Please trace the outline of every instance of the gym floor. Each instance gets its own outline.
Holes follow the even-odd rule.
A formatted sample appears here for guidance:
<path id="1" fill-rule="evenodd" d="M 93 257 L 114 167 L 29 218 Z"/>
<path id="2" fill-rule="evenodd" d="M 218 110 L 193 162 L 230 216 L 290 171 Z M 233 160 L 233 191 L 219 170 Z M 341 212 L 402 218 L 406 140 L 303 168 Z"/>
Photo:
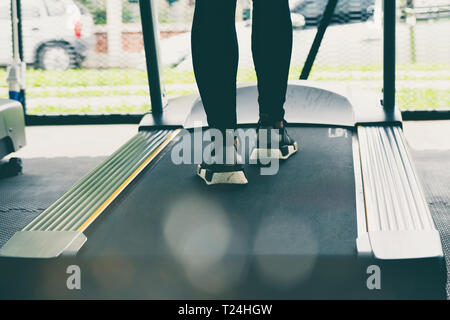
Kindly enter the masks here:
<path id="1" fill-rule="evenodd" d="M 137 125 L 86 125 L 82 126 L 42 126 L 27 127 L 27 147 L 10 156 L 23 158 L 23 174 L 16 177 L 0 179 L 0 248 L 15 232 L 20 230 L 82 177 L 123 144 L 137 132 Z M 450 270 L 450 138 L 450 121 L 416 121 L 414 122 L 404 122 L 404 131 L 418 172 L 422 181 L 426 196 L 435 222 L 441 236 L 447 263 L 447 269 Z M 450 298 L 450 286 L 447 284 L 447 292 Z"/>

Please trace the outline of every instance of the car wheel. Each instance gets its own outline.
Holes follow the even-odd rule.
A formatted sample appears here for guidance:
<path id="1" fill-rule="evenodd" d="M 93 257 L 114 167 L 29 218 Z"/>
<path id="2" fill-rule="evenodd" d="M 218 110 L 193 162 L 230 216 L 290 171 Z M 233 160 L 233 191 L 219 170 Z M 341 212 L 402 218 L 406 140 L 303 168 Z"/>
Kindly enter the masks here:
<path id="1" fill-rule="evenodd" d="M 78 62 L 77 55 L 75 51 L 67 45 L 63 44 L 49 44 L 51 45 L 46 45 L 39 51 L 37 59 L 37 64 L 39 68 L 46 70 L 67 70 L 76 67 Z"/>

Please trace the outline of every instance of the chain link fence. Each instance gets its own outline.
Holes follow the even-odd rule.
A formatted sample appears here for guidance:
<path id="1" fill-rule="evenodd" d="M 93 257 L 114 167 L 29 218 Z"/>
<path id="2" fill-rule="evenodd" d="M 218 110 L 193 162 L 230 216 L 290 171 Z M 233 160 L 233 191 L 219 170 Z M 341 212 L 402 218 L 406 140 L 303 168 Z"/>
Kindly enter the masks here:
<path id="1" fill-rule="evenodd" d="M 22 0 L 24 56 L 29 66 L 27 72 L 27 114 L 139 114 L 149 110 L 150 104 L 138 0 Z M 403 109 L 450 109 L 450 42 L 448 38 L 450 23 L 450 0 L 398 0 L 397 49 L 397 104 Z M 382 0 L 339 0 L 331 24 L 327 30 L 309 79 L 372 89 L 380 93 L 382 86 Z M 155 0 L 158 10 L 163 81 L 169 97 L 197 92 L 190 54 L 190 29 L 196 0 Z M 290 0 L 294 30 L 294 45 L 290 78 L 298 79 L 326 4 L 327 0 Z M 240 50 L 238 82 L 256 81 L 251 52 L 251 0 L 238 0 L 236 19 Z M 0 6 L 0 65 L 6 66 L 12 59 L 10 0 L 2 0 Z M 5 80 L 0 82 L 0 95 L 6 98 L 8 88 Z M 6 68 L 0 67 L 0 79 L 6 79 Z"/>

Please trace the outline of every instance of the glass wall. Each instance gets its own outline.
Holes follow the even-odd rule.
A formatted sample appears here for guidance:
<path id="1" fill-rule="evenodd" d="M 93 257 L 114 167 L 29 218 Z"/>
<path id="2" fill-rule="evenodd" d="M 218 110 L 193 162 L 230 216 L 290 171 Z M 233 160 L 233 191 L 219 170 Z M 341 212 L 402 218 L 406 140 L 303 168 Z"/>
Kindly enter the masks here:
<path id="1" fill-rule="evenodd" d="M 141 114 L 151 109 L 149 97 L 138 0 L 22 0 L 24 54 L 27 64 L 27 114 Z M 398 0 L 397 21 L 397 104 L 403 109 L 450 109 L 450 42 L 447 37 L 450 26 L 450 0 Z M 310 80 L 352 85 L 380 92 L 382 87 L 382 0 L 339 0 L 332 22 L 326 33 L 310 76 Z M 190 50 L 190 31 L 195 0 L 155 0 L 158 11 L 163 82 L 169 97 L 197 92 L 192 66 Z M 298 78 L 314 37 L 327 0 L 290 0 L 294 30 L 294 49 L 292 58 L 290 79 Z M 236 23 L 240 46 L 238 82 L 256 81 L 251 52 L 251 0 L 238 0 Z M 0 24 L 3 31 L 0 36 L 0 79 L 7 79 L 5 66 L 11 61 L 11 27 L 9 1 L 0 3 Z M 0 84 L 0 96 L 7 96 L 7 82 L 2 80 Z"/>

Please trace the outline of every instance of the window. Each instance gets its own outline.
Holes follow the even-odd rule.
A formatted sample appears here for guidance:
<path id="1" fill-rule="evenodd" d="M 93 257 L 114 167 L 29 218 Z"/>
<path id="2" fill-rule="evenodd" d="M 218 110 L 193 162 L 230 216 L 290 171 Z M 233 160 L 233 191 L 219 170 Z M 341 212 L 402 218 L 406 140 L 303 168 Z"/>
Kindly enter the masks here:
<path id="1" fill-rule="evenodd" d="M 66 12 L 66 8 L 63 0 L 45 0 L 45 5 L 49 16 L 61 16 L 65 14 Z"/>
<path id="2" fill-rule="evenodd" d="M 23 19 L 37 18 L 40 17 L 40 11 L 39 7 L 35 6 L 30 2 L 26 1 L 22 2 L 21 13 Z"/>

